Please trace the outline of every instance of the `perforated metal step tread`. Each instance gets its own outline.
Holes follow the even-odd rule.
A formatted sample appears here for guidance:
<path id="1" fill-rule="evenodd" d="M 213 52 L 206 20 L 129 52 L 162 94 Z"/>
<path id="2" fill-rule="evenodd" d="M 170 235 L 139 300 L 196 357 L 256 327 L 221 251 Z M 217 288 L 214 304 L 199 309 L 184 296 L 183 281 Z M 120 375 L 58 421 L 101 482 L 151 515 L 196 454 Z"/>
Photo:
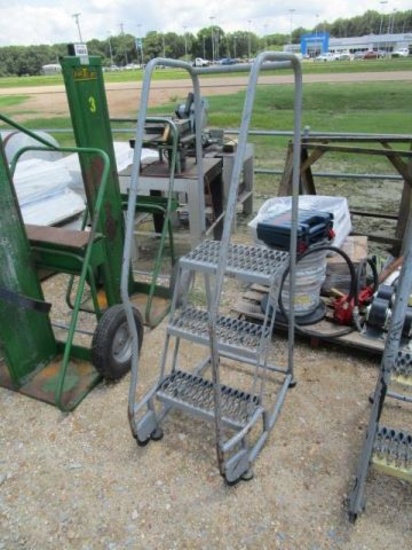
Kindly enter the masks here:
<path id="1" fill-rule="evenodd" d="M 157 398 L 163 402 L 174 407 L 210 420 L 215 417 L 214 400 L 214 389 L 213 382 L 200 376 L 185 372 L 176 370 L 162 381 L 156 393 Z M 241 390 L 221 385 L 222 422 L 226 425 L 236 429 L 244 427 L 250 418 L 259 408 L 259 398 Z"/>
<path id="2" fill-rule="evenodd" d="M 391 368 L 391 379 L 403 385 L 412 386 L 412 351 L 401 349 L 403 350 L 399 350 L 397 357 L 394 364 Z"/>
<path id="3" fill-rule="evenodd" d="M 262 246 L 245 245 L 230 243 L 227 255 L 227 266 L 226 273 L 238 276 L 251 282 L 268 285 L 275 276 L 282 273 L 289 263 L 289 253 L 282 251 L 270 249 Z M 201 243 L 189 253 L 180 259 L 181 266 L 187 268 L 210 273 L 215 272 L 218 264 L 221 245 L 220 241 L 211 241 L 206 240 Z"/>
<path id="4" fill-rule="evenodd" d="M 270 327 L 259 324 L 249 322 L 232 317 L 224 315 L 217 317 L 216 330 L 219 352 L 236 353 L 240 352 L 245 356 L 252 359 L 256 359 L 256 354 L 261 351 L 260 346 L 263 338 L 270 339 Z M 187 306 L 177 311 L 175 315 L 169 320 L 168 330 L 169 334 L 177 337 L 181 337 L 200 344 L 209 345 L 210 341 L 208 327 L 208 310 L 192 307 L 194 306 Z"/>
<path id="5" fill-rule="evenodd" d="M 399 430 L 384 426 L 379 426 L 374 443 L 372 461 L 374 467 L 389 475 L 412 481 L 412 435 L 403 430 Z"/>

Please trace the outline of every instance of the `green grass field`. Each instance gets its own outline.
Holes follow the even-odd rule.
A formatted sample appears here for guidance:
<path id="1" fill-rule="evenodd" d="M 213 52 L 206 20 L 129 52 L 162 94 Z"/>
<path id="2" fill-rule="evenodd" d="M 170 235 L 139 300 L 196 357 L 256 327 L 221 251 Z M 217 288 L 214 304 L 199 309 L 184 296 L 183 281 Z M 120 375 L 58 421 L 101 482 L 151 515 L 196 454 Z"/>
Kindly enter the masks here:
<path id="1" fill-rule="evenodd" d="M 380 81 L 356 83 L 317 83 L 303 84 L 303 99 L 302 128 L 307 127 L 313 132 L 388 134 L 399 134 L 412 135 L 412 113 L 410 107 L 411 82 Z M 293 86 L 285 84 L 258 85 L 251 126 L 251 130 L 291 132 L 293 128 Z M 396 212 L 397 198 L 402 190 L 397 182 L 389 184 L 367 181 L 357 182 L 332 178 L 318 178 L 316 182 L 319 193 L 347 196 L 352 204 L 361 205 L 367 203 Z M 255 144 L 255 168 L 278 171 L 278 175 L 257 174 L 255 178 L 255 207 L 269 197 L 276 195 L 278 183 L 285 163 L 285 156 L 290 135 L 274 136 L 252 136 L 248 139 Z M 52 133 L 62 145 L 73 145 L 70 117 L 41 118 L 25 111 L 26 96 L 22 85 L 22 96 L 0 96 L 0 110 L 12 118 L 18 116 L 21 122 L 28 115 L 27 127 L 41 129 L 69 129 L 68 133 Z M 331 172 L 371 174 L 376 173 L 395 173 L 385 158 L 359 155 L 328 153 L 316 163 L 316 172 Z M 208 127 L 236 130 L 240 127 L 245 90 L 230 95 L 208 96 Z M 399 59 L 390 61 L 370 61 L 302 64 L 305 71 L 329 72 L 333 71 L 384 70 L 412 70 L 412 60 Z M 153 115 L 172 115 L 180 98 L 171 96 L 170 103 L 149 111 Z M 134 72 L 105 73 L 105 80 L 132 80 L 142 75 L 141 71 Z M 181 71 L 162 71 L 155 72 L 155 78 L 176 78 L 187 76 Z M 58 77 L 42 77 L 34 80 L 38 84 L 60 82 Z M 16 82 L 0 78 L 0 86 L 8 85 L 16 87 Z M 132 127 L 129 135 L 114 133 L 115 139 L 129 139 L 133 132 Z M 18 79 L 20 84 L 34 84 L 33 79 Z M 112 123 L 113 130 L 122 126 Z M 368 192 L 371 187 L 374 191 L 373 196 Z"/>
<path id="2" fill-rule="evenodd" d="M 408 71 L 412 70 L 412 56 L 408 58 L 381 59 L 373 60 L 347 61 L 320 63 L 316 63 L 309 61 L 302 62 L 302 69 L 304 74 L 339 73 L 385 71 Z M 49 75 L 45 76 L 21 77 L 4 77 L 0 78 L 0 88 L 17 87 L 24 87 L 56 85 L 63 83 L 62 75 Z M 144 72 L 141 70 L 127 71 L 105 72 L 104 77 L 106 82 L 117 82 L 142 81 Z M 153 80 L 179 80 L 188 78 L 188 72 L 178 69 L 158 69 L 153 72 Z"/>

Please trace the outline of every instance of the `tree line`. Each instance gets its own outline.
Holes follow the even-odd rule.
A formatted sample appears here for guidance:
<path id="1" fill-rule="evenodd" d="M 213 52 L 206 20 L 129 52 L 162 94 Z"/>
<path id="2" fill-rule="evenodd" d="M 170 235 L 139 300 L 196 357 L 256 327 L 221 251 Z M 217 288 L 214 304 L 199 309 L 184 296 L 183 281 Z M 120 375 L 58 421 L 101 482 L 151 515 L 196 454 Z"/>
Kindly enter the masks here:
<path id="1" fill-rule="evenodd" d="M 215 60 L 225 57 L 248 59 L 265 50 L 278 50 L 291 41 L 297 44 L 303 34 L 314 32 L 328 32 L 332 36 L 338 38 L 373 34 L 402 33 L 412 32 L 412 10 L 383 14 L 370 9 L 362 15 L 346 19 L 337 19 L 332 23 L 320 22 L 313 28 L 300 27 L 293 30 L 291 34 L 274 33 L 260 37 L 249 31 L 238 31 L 227 33 L 217 25 L 202 28 L 195 34 L 187 32 L 183 34 L 150 31 L 142 39 L 123 32 L 116 36 L 110 36 L 104 40 L 93 39 L 87 42 L 89 54 L 100 56 L 105 66 L 115 65 L 121 67 L 132 63 L 143 65 L 153 58 L 160 57 L 189 60 L 199 57 Z M 67 44 L 56 44 L 54 45 L 8 46 L 0 48 L 0 76 L 10 76 L 41 75 L 43 65 L 57 63 L 61 57 L 67 55 Z"/>

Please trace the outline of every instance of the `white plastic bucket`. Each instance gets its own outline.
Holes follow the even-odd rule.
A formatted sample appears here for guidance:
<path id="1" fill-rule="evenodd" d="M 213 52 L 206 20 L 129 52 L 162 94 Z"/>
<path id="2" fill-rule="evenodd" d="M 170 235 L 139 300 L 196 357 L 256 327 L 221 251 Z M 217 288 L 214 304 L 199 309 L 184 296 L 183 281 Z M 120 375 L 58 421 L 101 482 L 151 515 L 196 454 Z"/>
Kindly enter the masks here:
<path id="1" fill-rule="evenodd" d="M 299 316 L 309 315 L 314 312 L 319 305 L 321 288 L 326 276 L 326 269 L 327 265 L 326 258 L 327 251 L 322 251 L 324 250 L 311 253 L 296 264 L 295 292 L 294 307 L 294 315 Z M 285 280 L 282 290 L 282 303 L 286 311 L 289 312 L 289 274 Z"/>

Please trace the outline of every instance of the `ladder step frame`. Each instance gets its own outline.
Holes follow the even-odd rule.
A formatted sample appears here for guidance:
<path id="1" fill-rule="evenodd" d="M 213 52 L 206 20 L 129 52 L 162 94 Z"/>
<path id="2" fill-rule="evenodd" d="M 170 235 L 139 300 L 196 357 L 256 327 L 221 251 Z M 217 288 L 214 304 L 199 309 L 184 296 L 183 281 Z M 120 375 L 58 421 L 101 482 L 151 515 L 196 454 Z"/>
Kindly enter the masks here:
<path id="1" fill-rule="evenodd" d="M 176 407 L 196 416 L 206 417 L 214 422 L 216 454 L 220 473 L 230 483 L 250 477 L 252 465 L 268 437 L 281 410 L 288 388 L 293 385 L 294 307 L 290 307 L 287 366 L 284 370 L 274 368 L 279 378 L 277 391 L 270 394 L 270 407 L 255 410 L 246 424 L 234 426 L 235 434 L 228 439 L 225 432 L 228 424 L 238 424 L 223 416 L 222 389 L 227 386 L 220 381 L 219 364 L 227 355 L 239 362 L 248 363 L 254 366 L 250 395 L 256 395 L 255 389 L 259 388 L 259 396 L 264 395 L 264 385 L 271 369 L 267 364 L 269 345 L 273 333 L 274 317 L 267 308 L 258 354 L 252 354 L 237 346 L 226 346 L 219 338 L 217 328 L 222 318 L 218 314 L 224 279 L 231 276 L 241 281 L 269 286 L 272 303 L 276 304 L 282 274 L 288 266 L 290 275 L 290 298 L 293 305 L 294 295 L 296 255 L 296 223 L 292 224 L 289 254 L 257 246 L 236 245 L 230 242 L 236 208 L 239 183 L 257 83 L 260 70 L 293 69 L 295 83 L 294 106 L 295 113 L 294 128 L 294 139 L 298 147 L 294 153 L 293 172 L 292 220 L 297 220 L 298 204 L 302 93 L 302 74 L 300 62 L 294 54 L 274 52 L 264 52 L 258 56 L 252 65 L 235 65 L 229 71 L 225 68 L 195 69 L 189 63 L 159 58 L 151 61 L 146 68 L 141 97 L 141 105 L 136 133 L 135 161 L 140 155 L 139 143 L 143 134 L 143 122 L 146 112 L 152 73 L 157 64 L 186 69 L 192 78 L 194 93 L 196 140 L 196 156 L 200 183 L 202 179 L 202 155 L 200 129 L 201 101 L 198 75 L 211 72 L 251 72 L 242 115 L 242 125 L 232 173 L 224 227 L 221 241 L 203 241 L 190 253 L 179 260 L 179 273 L 190 271 L 204 274 L 207 308 L 207 337 L 176 331 L 173 327 L 176 312 L 181 301 L 178 296 L 180 284 L 176 285 L 170 314 L 171 320 L 167 329 L 158 382 L 138 401 L 138 359 L 136 341 L 133 346 L 133 365 L 129 396 L 129 419 L 132 433 L 141 445 L 151 439 L 159 439 L 160 423 L 170 410 Z M 190 376 L 200 375 L 206 367 L 210 367 L 214 398 L 214 413 L 194 407 L 182 400 L 170 399 L 160 391 L 159 396 L 164 405 L 160 413 L 156 412 L 156 396 L 159 389 L 170 373 L 179 370 L 178 364 L 180 345 L 183 340 L 199 343 L 207 352 L 206 357 L 190 371 Z M 133 200 L 138 190 L 139 174 L 134 161 L 129 199 Z M 130 305 L 124 269 L 122 275 L 122 297 L 127 311 Z M 255 425 L 258 417 L 262 418 L 262 430 L 257 434 L 253 433 L 253 443 L 249 441 L 250 428 Z M 126 233 L 131 233 L 130 207 L 129 203 Z M 128 261 L 130 252 L 125 245 L 124 266 Z M 209 284 L 212 277 L 214 285 Z"/>

